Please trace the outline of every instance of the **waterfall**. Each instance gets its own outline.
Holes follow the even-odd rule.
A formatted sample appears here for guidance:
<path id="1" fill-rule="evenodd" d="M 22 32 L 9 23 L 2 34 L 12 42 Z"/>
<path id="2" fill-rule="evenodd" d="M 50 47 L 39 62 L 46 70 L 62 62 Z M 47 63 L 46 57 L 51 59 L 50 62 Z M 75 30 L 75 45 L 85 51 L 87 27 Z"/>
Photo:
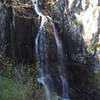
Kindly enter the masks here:
<path id="1" fill-rule="evenodd" d="M 48 71 L 48 62 L 47 58 L 48 56 L 47 52 L 46 39 L 45 25 L 48 23 L 52 26 L 53 30 L 53 35 L 55 39 L 57 48 L 58 62 L 58 66 L 57 66 L 59 71 L 57 72 L 59 72 L 59 76 L 61 81 L 62 89 L 62 97 L 58 96 L 59 98 L 57 99 L 64 100 L 69 100 L 68 91 L 68 85 L 65 74 L 64 69 L 65 71 L 64 66 L 64 59 L 62 45 L 61 41 L 58 36 L 55 26 L 51 17 L 43 15 L 40 10 L 38 6 L 39 0 L 32 0 L 33 5 L 36 12 L 39 17 L 41 17 L 41 22 L 38 33 L 37 34 L 35 42 L 36 46 L 36 53 L 37 61 L 38 77 L 38 82 L 39 82 L 43 85 L 45 92 L 47 100 L 52 100 L 52 96 L 51 89 L 53 87 L 50 87 L 53 80 Z"/>
<path id="2" fill-rule="evenodd" d="M 62 92 L 63 96 L 62 100 L 65 100 L 69 100 L 68 93 L 68 85 L 65 74 L 64 69 L 65 71 L 64 66 L 64 60 L 63 62 L 64 58 L 63 51 L 61 40 L 59 38 L 56 30 L 53 22 L 51 18 L 49 16 L 50 21 L 54 31 L 53 34 L 56 41 L 57 48 L 58 54 L 59 66 L 58 66 L 60 78 L 61 78 L 62 85 L 62 89 L 63 91 Z M 63 98 L 64 98 L 65 99 L 63 99 Z"/>

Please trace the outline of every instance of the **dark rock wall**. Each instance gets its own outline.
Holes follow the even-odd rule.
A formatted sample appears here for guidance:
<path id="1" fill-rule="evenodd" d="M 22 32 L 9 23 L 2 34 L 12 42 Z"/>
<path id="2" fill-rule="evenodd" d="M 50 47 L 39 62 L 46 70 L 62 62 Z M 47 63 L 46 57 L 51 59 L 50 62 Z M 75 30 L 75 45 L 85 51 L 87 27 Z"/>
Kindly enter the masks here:
<path id="1" fill-rule="evenodd" d="M 32 19 L 30 19 L 16 16 L 15 19 L 15 25 L 14 29 L 15 39 L 15 48 L 14 46 L 15 52 L 15 56 L 20 60 L 24 59 L 26 61 L 32 61 L 34 52 L 34 48 L 33 50 L 34 46 L 34 42 L 33 44 L 34 40 L 33 39 L 34 31 L 32 31 L 32 27 L 35 27 L 33 26 L 34 22 L 33 24 L 34 20 Z"/>
<path id="2" fill-rule="evenodd" d="M 11 58 L 13 58 L 21 62 L 21 61 L 26 63 L 31 62 L 35 61 L 34 60 L 35 53 L 34 49 L 35 35 L 36 26 L 35 25 L 36 19 L 35 19 L 32 17 L 26 17 L 22 15 L 20 17 L 17 13 L 15 14 L 14 15 L 13 8 L 11 7 L 6 7 L 2 8 L 2 12 L 0 9 L 0 21 L 1 19 L 0 24 L 0 42 L 2 46 L 2 44 L 4 45 L 5 43 L 6 47 L 5 55 Z"/>
<path id="3" fill-rule="evenodd" d="M 78 54 L 84 54 L 84 50 L 83 50 L 85 42 L 84 41 L 81 33 L 80 33 L 82 26 L 78 24 L 79 23 L 75 21 L 77 20 L 73 20 L 74 24 L 70 25 L 68 17 L 69 18 L 70 17 L 72 13 L 70 14 L 68 11 L 67 16 L 65 13 L 65 17 L 62 22 L 62 17 L 63 11 L 62 14 L 59 10 L 59 5 L 62 6 L 61 4 L 63 4 L 62 0 L 58 0 L 60 1 L 54 6 L 58 6 L 54 8 L 52 12 L 53 13 L 52 16 L 55 22 L 56 28 L 63 43 L 64 52 L 65 58 L 66 76 L 69 80 L 69 86 L 70 90 L 69 93 L 72 98 L 72 100 L 100 100 L 100 72 L 96 72 L 98 71 L 93 64 L 94 63 L 95 63 L 94 59 L 90 54 L 86 53 L 85 58 L 80 63 L 82 56 L 83 55 L 79 55 L 79 57 Z M 6 47 L 7 47 L 5 52 L 6 56 L 11 57 L 9 58 L 17 59 L 17 61 L 26 63 L 33 62 L 35 58 L 35 40 L 36 34 L 38 30 L 37 16 L 32 13 L 33 11 L 34 13 L 33 9 L 29 10 L 27 10 L 28 13 L 28 11 L 32 14 L 26 14 L 22 12 L 22 13 L 18 11 L 15 15 L 12 7 L 7 7 L 3 6 L 3 8 L 1 12 L 1 7 L 0 10 L 0 43 L 4 45 L 5 43 Z M 47 38 L 49 41 L 47 42 L 48 46 L 48 60 L 50 64 L 50 72 L 51 70 L 53 76 L 51 77 L 54 77 L 58 78 L 58 80 L 55 80 L 55 86 L 57 81 L 58 82 L 59 78 L 60 77 L 57 77 L 57 68 L 54 66 L 57 66 L 56 61 L 56 52 L 55 48 L 56 48 L 54 40 L 54 38 L 50 35 L 51 36 L 47 36 Z M 76 26 L 80 28 L 74 28 L 76 29 L 80 29 L 79 32 L 80 34 L 76 33 L 78 32 L 71 26 L 75 26 L 73 25 L 77 24 Z M 65 6 L 65 4 L 65 2 L 63 7 L 66 6 L 68 3 L 68 1 Z M 77 57 L 76 59 L 75 56 L 74 57 L 73 54 L 77 56 Z M 56 91 L 60 91 L 58 87 L 55 87 L 59 90 Z M 4 13 L 1 14 L 1 13 L 2 11 Z M 74 31 L 70 30 L 73 29 Z M 82 63 L 85 62 L 85 64 Z"/>

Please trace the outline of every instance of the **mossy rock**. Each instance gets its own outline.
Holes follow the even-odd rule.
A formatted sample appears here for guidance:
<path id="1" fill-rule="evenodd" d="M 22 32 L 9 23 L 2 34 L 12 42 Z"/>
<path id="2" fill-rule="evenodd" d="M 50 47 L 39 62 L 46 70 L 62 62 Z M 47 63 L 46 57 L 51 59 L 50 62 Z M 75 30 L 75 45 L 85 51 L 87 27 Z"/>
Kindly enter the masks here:
<path id="1" fill-rule="evenodd" d="M 95 49 L 100 48 L 100 43 L 97 43 L 93 44 L 91 48 L 93 50 L 97 50 Z"/>

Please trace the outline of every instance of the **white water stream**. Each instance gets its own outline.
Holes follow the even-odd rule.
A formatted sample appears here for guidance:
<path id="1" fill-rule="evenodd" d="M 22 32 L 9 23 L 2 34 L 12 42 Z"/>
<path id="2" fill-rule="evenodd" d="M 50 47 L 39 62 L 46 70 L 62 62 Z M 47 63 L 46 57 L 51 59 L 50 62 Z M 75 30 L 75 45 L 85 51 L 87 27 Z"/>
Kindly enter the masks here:
<path id="1" fill-rule="evenodd" d="M 38 71 L 39 75 L 38 82 L 39 82 L 43 85 L 45 92 L 47 100 L 52 100 L 51 98 L 51 94 L 53 93 L 51 93 L 49 85 L 52 79 L 51 78 L 48 72 L 48 67 L 47 56 L 46 47 L 45 28 L 45 23 L 46 25 L 49 21 L 49 23 L 52 27 L 53 29 L 53 33 L 56 43 L 57 47 L 58 59 L 59 64 L 57 65 L 59 65 L 58 68 L 59 72 L 58 70 L 60 78 L 62 87 L 62 97 L 59 97 L 60 100 L 69 100 L 68 91 L 68 85 L 65 74 L 64 69 L 64 65 L 63 58 L 64 60 L 63 51 L 62 44 L 58 36 L 58 34 L 56 30 L 55 26 L 51 17 L 43 15 L 40 10 L 38 6 L 39 0 L 32 0 L 33 5 L 36 12 L 39 17 L 41 17 L 41 22 L 39 30 L 37 34 L 36 41 L 36 47 L 37 63 Z"/>

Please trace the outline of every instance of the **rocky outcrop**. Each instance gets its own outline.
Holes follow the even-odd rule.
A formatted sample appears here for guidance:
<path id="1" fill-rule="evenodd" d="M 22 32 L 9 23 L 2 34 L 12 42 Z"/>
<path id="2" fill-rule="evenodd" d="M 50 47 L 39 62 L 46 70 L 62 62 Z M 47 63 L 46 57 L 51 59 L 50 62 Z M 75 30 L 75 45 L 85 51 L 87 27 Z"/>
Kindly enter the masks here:
<path id="1" fill-rule="evenodd" d="M 42 2 L 40 6 L 43 7 L 42 12 L 47 15 L 49 14 L 53 19 L 55 23 L 56 28 L 63 43 L 64 52 L 65 56 L 66 69 L 66 73 L 69 72 L 68 76 L 69 78 L 70 94 L 73 100 L 99 100 L 100 98 L 100 94 L 99 96 L 100 90 L 100 40 L 100 1 L 98 0 L 50 0 L 43 2 L 45 0 L 41 0 Z M 38 26 L 37 17 L 34 12 L 32 8 L 31 3 L 26 0 L 18 0 L 21 2 L 11 2 L 6 4 L 2 2 L 0 2 L 0 46 L 1 44 L 0 52 L 5 50 L 5 54 L 9 57 L 25 62 L 33 62 L 35 54 L 34 45 L 35 37 L 38 30 Z M 52 35 L 49 34 L 47 37 L 49 39 L 47 44 L 49 44 L 48 47 L 49 58 L 50 66 L 55 66 L 56 64 L 50 62 L 55 62 L 56 54 L 55 48 L 56 48 Z M 53 69 L 52 68 L 50 69 L 54 76 L 58 77 L 55 73 L 54 69 L 56 70 L 56 68 Z M 47 26 L 47 31 L 52 32 L 51 28 Z M 1 48 L 2 48 L 6 46 L 6 50 Z M 11 0 L 6 0 L 9 1 L 13 1 Z M 46 5 L 45 7 L 43 6 Z"/>
<path id="2" fill-rule="evenodd" d="M 99 0 L 69 0 L 67 1 L 63 0 L 58 0 L 58 1 L 54 3 L 52 12 L 54 17 L 55 23 L 57 27 L 60 37 L 62 38 L 64 50 L 66 57 L 68 63 L 68 59 L 70 63 L 70 65 L 66 65 L 66 66 L 69 70 L 70 74 L 69 75 L 70 84 L 72 88 L 71 90 L 75 92 L 71 92 L 73 99 L 74 100 L 75 100 L 76 97 L 76 100 L 99 100 L 100 98 L 99 94 L 98 96 L 100 90 L 99 88 L 100 86 L 99 81 L 100 83 L 100 79 L 96 78 L 100 75 L 100 56 L 100 34 L 99 30 L 100 20 L 99 15 L 100 13 Z M 95 94 L 95 96 L 92 95 Z M 62 4 L 63 6 L 60 5 Z M 75 93 L 76 95 L 73 94 Z"/>
<path id="3" fill-rule="evenodd" d="M 36 21 L 36 19 L 34 15 L 33 17 L 32 6 L 30 9 L 29 5 L 27 8 L 27 5 L 20 5 L 23 7 L 21 8 L 19 4 L 19 6 L 12 4 L 14 3 L 6 4 L 2 2 L 0 2 L 0 41 L 1 45 L 4 45 L 1 47 L 5 47 L 6 44 L 6 49 L 4 53 L 5 55 L 9 57 L 17 60 L 20 61 L 27 63 L 29 62 L 33 62 L 35 54 L 34 51 L 35 31 L 37 26 L 35 25 Z M 24 12 L 23 10 L 24 8 Z"/>
<path id="4" fill-rule="evenodd" d="M 99 17 L 99 10 L 100 12 L 99 1 L 97 0 L 96 2 L 95 0 L 91 1 L 84 0 L 80 1 L 74 0 L 64 1 L 58 0 L 53 6 L 53 15 L 56 22 L 56 23 L 60 29 L 59 34 L 66 35 L 64 38 L 69 36 L 70 40 L 66 39 L 65 40 L 67 44 L 69 40 L 69 43 L 71 49 L 72 49 L 71 55 L 71 59 L 75 61 L 78 61 L 82 63 L 86 64 L 87 61 L 85 60 L 87 56 L 94 56 L 94 59 L 98 60 L 98 65 L 96 66 L 98 66 L 100 62 L 99 61 L 100 60 L 98 54 L 99 56 L 100 47 L 99 49 L 100 42 L 99 25 L 100 24 Z M 94 63 L 97 64 L 97 62 Z M 64 40 L 63 38 L 62 40 Z M 65 30 L 62 30 L 63 29 Z"/>
<path id="5" fill-rule="evenodd" d="M 5 40 L 5 34 L 6 22 L 6 18 L 7 12 L 5 7 L 3 3 L 1 1 L 0 4 L 0 44 L 4 42 Z"/>

